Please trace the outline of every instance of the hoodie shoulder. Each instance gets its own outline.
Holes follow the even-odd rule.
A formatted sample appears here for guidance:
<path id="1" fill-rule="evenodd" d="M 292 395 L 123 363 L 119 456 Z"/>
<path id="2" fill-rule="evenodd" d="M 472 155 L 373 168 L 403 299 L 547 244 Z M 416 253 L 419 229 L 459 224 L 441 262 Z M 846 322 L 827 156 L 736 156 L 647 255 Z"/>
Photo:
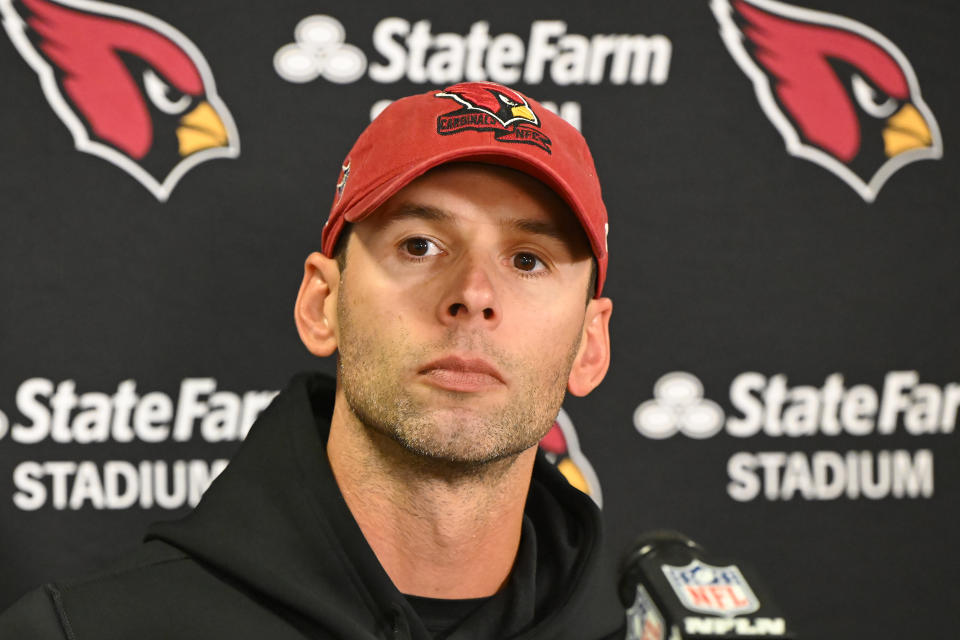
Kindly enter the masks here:
<path id="1" fill-rule="evenodd" d="M 133 638 L 156 640 L 171 638 L 300 638 L 289 623 L 268 605 L 222 578 L 170 545 L 157 541 L 148 543 L 113 569 L 88 578 L 49 585 L 28 595 L 0 618 L 0 638 L 22 638 L 26 640 L 126 640 Z"/>
<path id="2" fill-rule="evenodd" d="M 48 585 L 29 592 L 0 615 L 0 638 L 15 638 L 23 640 L 64 640 L 70 637 L 64 631 L 53 595 L 55 591 L 52 586 Z"/>

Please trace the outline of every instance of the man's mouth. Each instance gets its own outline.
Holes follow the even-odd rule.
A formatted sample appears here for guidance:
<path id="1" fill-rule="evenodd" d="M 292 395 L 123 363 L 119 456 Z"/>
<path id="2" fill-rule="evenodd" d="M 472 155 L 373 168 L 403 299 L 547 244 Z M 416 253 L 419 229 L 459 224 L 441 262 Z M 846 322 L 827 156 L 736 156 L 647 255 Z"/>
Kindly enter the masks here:
<path id="1" fill-rule="evenodd" d="M 493 365 L 485 360 L 478 358 L 467 358 L 455 356 L 447 356 L 431 362 L 418 372 L 431 384 L 448 391 L 467 392 L 473 392 L 493 389 L 505 385 L 503 377 Z"/>

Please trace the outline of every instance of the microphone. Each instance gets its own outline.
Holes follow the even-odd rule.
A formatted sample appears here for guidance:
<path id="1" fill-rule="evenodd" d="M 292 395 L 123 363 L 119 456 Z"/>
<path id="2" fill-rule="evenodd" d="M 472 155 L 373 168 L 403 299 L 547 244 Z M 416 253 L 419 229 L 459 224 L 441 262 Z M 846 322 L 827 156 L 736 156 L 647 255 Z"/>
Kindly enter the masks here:
<path id="1" fill-rule="evenodd" d="M 619 584 L 619 594 L 627 615 L 627 640 L 728 640 L 744 638 L 759 639 L 796 640 L 798 636 L 789 628 L 779 608 L 770 600 L 768 592 L 751 569 L 741 564 L 711 558 L 703 547 L 681 533 L 672 531 L 656 531 L 641 536 L 624 559 Z"/>

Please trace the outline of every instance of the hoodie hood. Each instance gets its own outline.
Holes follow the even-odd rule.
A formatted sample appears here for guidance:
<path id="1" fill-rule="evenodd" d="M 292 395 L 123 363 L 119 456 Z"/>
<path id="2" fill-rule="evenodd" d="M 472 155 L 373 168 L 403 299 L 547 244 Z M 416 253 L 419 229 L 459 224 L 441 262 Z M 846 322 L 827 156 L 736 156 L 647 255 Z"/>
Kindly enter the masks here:
<path id="1" fill-rule="evenodd" d="M 405 638 L 429 640 L 430 636 L 404 596 L 397 591 L 364 538 L 339 491 L 324 450 L 333 409 L 335 381 L 316 373 L 296 376 L 257 421 L 226 470 L 212 484 L 195 510 L 182 520 L 152 525 L 146 539 L 157 539 L 173 545 L 257 599 L 287 612 L 301 626 L 324 630 L 337 637 L 354 639 Z M 518 557 L 506 587 L 467 618 L 448 638 L 454 640 L 473 638 L 601 638 L 623 623 L 623 609 L 616 604 L 615 583 L 600 562 L 600 518 L 593 501 L 572 487 L 542 456 L 538 456 L 528 497 Z"/>

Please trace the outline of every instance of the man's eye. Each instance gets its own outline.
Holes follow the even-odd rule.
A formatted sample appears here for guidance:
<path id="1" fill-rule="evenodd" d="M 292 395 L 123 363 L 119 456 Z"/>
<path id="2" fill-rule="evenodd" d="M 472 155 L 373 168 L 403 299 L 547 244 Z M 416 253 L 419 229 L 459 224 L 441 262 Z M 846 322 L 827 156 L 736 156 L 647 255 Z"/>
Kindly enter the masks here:
<path id="1" fill-rule="evenodd" d="M 514 267 L 522 271 L 529 272 L 544 270 L 545 266 L 541 260 L 534 254 L 527 252 L 521 252 L 514 255 L 513 262 Z"/>
<path id="2" fill-rule="evenodd" d="M 417 257 L 425 257 L 431 255 L 438 255 L 440 252 L 439 247 L 432 241 L 422 237 L 413 237 L 404 241 L 402 245 L 405 251 L 410 255 Z"/>

